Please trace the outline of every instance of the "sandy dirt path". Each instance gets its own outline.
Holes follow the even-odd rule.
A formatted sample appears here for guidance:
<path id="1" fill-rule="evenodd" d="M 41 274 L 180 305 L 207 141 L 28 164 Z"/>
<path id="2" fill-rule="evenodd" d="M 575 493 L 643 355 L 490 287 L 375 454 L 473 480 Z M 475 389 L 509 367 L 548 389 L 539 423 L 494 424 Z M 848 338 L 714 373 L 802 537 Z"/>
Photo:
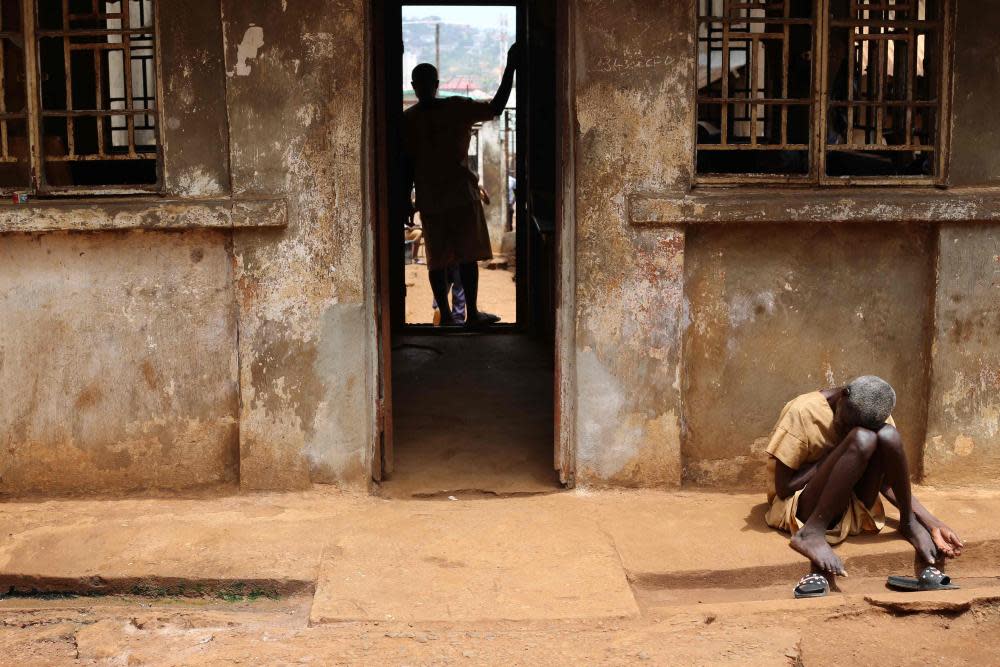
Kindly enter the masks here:
<path id="1" fill-rule="evenodd" d="M 0 602 L 0 652 L 6 665 L 270 665 L 297 664 L 338 665 L 564 665 L 583 664 L 622 665 L 641 664 L 670 665 L 990 665 L 1000 656 L 1000 607 L 997 602 L 984 602 L 959 615 L 935 613 L 900 615 L 862 603 L 833 607 L 812 602 L 795 607 L 787 603 L 735 605 L 703 612 L 696 607 L 647 609 L 640 619 L 517 623 L 487 622 L 416 624 L 364 622 L 308 627 L 309 600 L 305 597 L 274 601 L 196 603 L 171 600 L 148 601 L 124 598 L 44 601 L 20 599 Z"/>
<path id="2" fill-rule="evenodd" d="M 500 316 L 503 323 L 516 323 L 516 284 L 513 279 L 513 272 L 509 270 L 500 270 L 480 269 L 480 305 L 482 309 Z M 432 322 L 433 314 L 433 296 L 427 277 L 427 269 L 424 264 L 406 265 L 405 277 L 407 286 L 406 311 L 406 323 L 411 324 L 427 324 Z"/>

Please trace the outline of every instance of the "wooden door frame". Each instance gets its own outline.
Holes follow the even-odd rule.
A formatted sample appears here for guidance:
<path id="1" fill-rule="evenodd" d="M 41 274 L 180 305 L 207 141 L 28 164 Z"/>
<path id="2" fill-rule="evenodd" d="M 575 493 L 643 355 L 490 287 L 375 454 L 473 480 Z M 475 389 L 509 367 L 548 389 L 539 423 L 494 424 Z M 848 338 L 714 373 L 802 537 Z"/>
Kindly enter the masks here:
<path id="1" fill-rule="evenodd" d="M 388 153 L 393 143 L 388 136 L 387 81 L 402 71 L 401 57 L 398 63 L 386 63 L 387 40 L 401 34 L 400 5 L 511 5 L 516 6 L 518 39 L 532 39 L 527 28 L 529 0 L 464 0 L 460 1 L 410 0 L 371 0 L 367 32 L 368 66 L 365 102 L 366 144 L 364 168 L 368 194 L 369 233 L 373 275 L 369 291 L 374 322 L 375 369 L 377 373 L 375 422 L 370 455 L 371 477 L 377 483 L 393 470 L 392 359 L 392 336 L 397 324 L 391 312 L 392 273 L 393 203 L 389 197 L 390 173 L 384 166 L 394 164 Z M 571 487 L 575 481 L 574 396 L 575 390 L 575 196 L 573 136 L 572 2 L 556 0 L 556 91 L 555 110 L 558 139 L 556 149 L 556 249 L 555 304 L 556 312 L 554 390 L 554 463 L 564 484 Z M 527 218 L 527 189 L 522 187 L 526 151 L 522 144 L 527 94 L 518 95 L 518 215 Z M 522 314 L 530 310 L 527 293 L 518 292 L 518 324 L 523 326 Z M 527 221 L 518 237 L 518 259 L 526 258 Z"/>

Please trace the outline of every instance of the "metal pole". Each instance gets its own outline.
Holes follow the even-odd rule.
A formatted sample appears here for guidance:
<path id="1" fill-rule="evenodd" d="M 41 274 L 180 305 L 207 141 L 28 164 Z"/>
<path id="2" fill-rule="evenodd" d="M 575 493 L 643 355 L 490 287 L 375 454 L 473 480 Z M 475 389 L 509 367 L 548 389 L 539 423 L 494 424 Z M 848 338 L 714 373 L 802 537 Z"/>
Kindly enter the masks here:
<path id="1" fill-rule="evenodd" d="M 440 30 L 441 26 L 439 22 L 435 26 L 435 65 L 440 77 Z"/>

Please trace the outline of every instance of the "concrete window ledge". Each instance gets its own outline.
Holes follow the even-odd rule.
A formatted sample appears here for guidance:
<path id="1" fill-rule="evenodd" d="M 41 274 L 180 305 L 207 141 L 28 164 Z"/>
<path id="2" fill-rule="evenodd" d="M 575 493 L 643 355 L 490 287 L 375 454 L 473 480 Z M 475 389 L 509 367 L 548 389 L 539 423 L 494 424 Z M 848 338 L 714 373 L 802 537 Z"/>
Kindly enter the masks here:
<path id="1" fill-rule="evenodd" d="M 0 233 L 66 231 L 88 231 L 138 229 L 154 230 L 207 228 L 226 229 L 287 227 L 287 205 L 285 199 L 222 199 L 202 200 L 159 198 L 148 198 L 69 200 L 32 200 L 24 204 L 0 203 Z"/>
<path id="2" fill-rule="evenodd" d="M 628 199 L 630 223 L 637 226 L 693 224 L 830 222 L 837 223 L 868 222 L 927 222 L 1000 221 L 1000 188 L 933 189 L 929 188 L 857 188 L 831 190 L 735 188 L 701 188 L 677 195 L 633 195 Z"/>

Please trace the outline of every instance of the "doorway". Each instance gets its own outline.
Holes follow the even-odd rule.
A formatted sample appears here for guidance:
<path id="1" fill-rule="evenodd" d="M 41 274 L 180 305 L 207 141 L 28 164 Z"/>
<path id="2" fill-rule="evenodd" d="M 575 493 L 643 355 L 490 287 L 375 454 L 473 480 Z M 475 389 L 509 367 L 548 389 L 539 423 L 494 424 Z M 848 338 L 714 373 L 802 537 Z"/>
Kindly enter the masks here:
<path id="1" fill-rule="evenodd" d="M 514 494 L 556 491 L 572 471 L 557 471 L 552 462 L 568 460 L 556 450 L 555 349 L 559 230 L 556 221 L 559 141 L 556 123 L 556 56 L 557 8 L 554 0 L 435 2 L 379 0 L 373 6 L 373 157 L 371 184 L 377 274 L 375 296 L 380 348 L 380 387 L 379 436 L 375 444 L 372 474 L 385 494 L 396 497 L 433 497 L 458 494 Z M 412 66 L 422 61 L 437 65 L 443 93 L 490 99 L 496 89 L 509 45 L 518 39 L 520 56 L 512 102 L 494 124 L 475 127 L 469 151 L 470 168 L 486 186 L 495 218 L 491 232 L 494 262 L 480 262 L 480 307 L 503 316 L 503 322 L 484 331 L 435 327 L 424 255 L 406 235 L 405 198 L 388 196 L 403 183 L 401 125 Z"/>

